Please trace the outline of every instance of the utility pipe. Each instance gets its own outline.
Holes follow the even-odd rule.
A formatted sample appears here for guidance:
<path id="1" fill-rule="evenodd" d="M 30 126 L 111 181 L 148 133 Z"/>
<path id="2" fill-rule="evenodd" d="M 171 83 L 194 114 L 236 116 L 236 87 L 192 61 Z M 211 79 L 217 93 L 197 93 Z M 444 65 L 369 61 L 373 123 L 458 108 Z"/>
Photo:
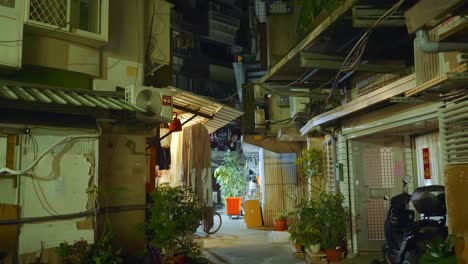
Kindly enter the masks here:
<path id="1" fill-rule="evenodd" d="M 424 30 L 420 30 L 416 33 L 417 39 L 417 43 L 419 47 L 423 52 L 428 53 L 446 52 L 455 51 L 468 51 L 468 43 L 450 42 L 432 42 L 429 38 L 428 32 Z"/>
<path id="2" fill-rule="evenodd" d="M 94 216 L 97 212 L 93 210 L 88 211 L 68 214 L 48 216 L 36 217 L 32 217 L 16 219 L 10 219 L 0 220 L 0 226 L 5 225 L 24 224 L 28 223 L 51 222 L 49 221 L 66 220 L 80 218 L 88 216 Z M 150 208 L 152 204 L 138 204 L 140 205 L 135 205 L 117 206 L 100 208 L 97 211 L 98 214 L 102 214 L 119 212 L 130 211 L 135 211 L 146 210 Z"/>

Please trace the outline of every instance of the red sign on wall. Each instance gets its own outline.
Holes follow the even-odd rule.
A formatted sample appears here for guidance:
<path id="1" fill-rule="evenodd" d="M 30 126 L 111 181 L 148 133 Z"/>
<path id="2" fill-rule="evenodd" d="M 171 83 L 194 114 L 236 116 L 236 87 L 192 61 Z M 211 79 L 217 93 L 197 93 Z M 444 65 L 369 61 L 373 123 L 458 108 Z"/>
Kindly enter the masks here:
<path id="1" fill-rule="evenodd" d="M 172 106 L 172 96 L 163 95 L 162 98 L 163 107 L 164 106 Z"/>
<path id="2" fill-rule="evenodd" d="M 429 148 L 424 148 L 422 149 L 423 155 L 423 161 L 424 175 L 424 179 L 431 179 L 431 175 L 430 160 Z"/>

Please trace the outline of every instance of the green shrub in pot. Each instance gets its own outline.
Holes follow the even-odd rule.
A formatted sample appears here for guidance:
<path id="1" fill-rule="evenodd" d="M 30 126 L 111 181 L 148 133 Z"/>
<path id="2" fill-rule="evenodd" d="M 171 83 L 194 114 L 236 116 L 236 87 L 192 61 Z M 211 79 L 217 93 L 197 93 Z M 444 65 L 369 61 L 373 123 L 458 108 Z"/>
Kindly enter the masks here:
<path id="1" fill-rule="evenodd" d="M 246 193 L 247 185 L 247 179 L 248 171 L 246 163 L 244 158 L 239 152 L 233 151 L 229 151 L 224 157 L 222 164 L 214 171 L 214 175 L 217 181 L 220 185 L 221 190 L 223 198 L 230 197 L 242 197 Z"/>
<path id="2" fill-rule="evenodd" d="M 193 234 L 198 226 L 202 211 L 202 205 L 198 200 L 195 194 L 191 189 L 187 189 L 180 187 L 171 187 L 167 184 L 156 187 L 152 194 L 153 204 L 150 210 L 150 217 L 147 223 L 147 232 L 149 235 L 151 243 L 155 249 L 159 251 L 162 258 L 161 263 L 167 263 L 171 262 L 173 258 L 180 257 L 186 257 L 193 258 L 196 246 L 193 241 Z"/>

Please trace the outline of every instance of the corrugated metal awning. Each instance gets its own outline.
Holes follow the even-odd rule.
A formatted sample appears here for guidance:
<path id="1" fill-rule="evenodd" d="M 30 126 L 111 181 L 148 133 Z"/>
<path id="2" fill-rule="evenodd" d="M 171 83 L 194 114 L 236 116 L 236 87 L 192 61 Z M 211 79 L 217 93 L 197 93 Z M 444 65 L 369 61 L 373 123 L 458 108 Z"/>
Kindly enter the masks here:
<path id="1" fill-rule="evenodd" d="M 38 87 L 26 85 L 14 85 L 6 83 L 0 83 L 0 100 L 20 102 L 44 104 L 44 106 L 51 105 L 60 105 L 65 107 L 69 106 L 78 107 L 94 108 L 104 110 L 126 111 L 135 112 L 147 112 L 142 108 L 128 102 L 116 93 L 102 93 L 89 90 L 73 90 L 50 88 Z"/>
<path id="2" fill-rule="evenodd" d="M 190 125 L 200 123 L 204 124 L 207 127 L 209 134 L 228 124 L 237 118 L 243 115 L 244 113 L 238 110 L 205 97 L 198 95 L 173 87 L 171 87 L 173 94 L 173 103 L 174 111 L 178 113 L 182 123 L 195 115 L 198 115 L 187 124 Z"/>
<path id="3" fill-rule="evenodd" d="M 416 86 L 415 74 L 411 74 L 398 80 L 360 97 L 334 109 L 316 116 L 311 119 L 300 129 L 301 135 L 305 135 L 314 128 L 320 125 L 339 119 L 356 112 L 365 109 L 370 106 L 374 105 L 406 92 Z"/>

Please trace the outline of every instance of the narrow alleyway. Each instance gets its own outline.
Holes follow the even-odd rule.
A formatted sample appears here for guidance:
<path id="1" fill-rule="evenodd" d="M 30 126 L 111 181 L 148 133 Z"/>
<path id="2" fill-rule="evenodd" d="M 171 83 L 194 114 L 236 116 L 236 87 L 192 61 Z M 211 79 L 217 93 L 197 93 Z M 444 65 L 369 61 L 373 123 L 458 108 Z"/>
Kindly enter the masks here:
<path id="1" fill-rule="evenodd" d="M 241 263 L 264 264 L 281 264 L 285 263 L 290 264 L 298 264 L 307 263 L 302 254 L 294 254 L 291 249 L 288 240 L 288 232 L 278 232 L 268 229 L 248 229 L 245 224 L 243 218 L 237 218 L 229 219 L 223 210 L 219 210 L 223 217 L 223 223 L 221 228 L 216 234 L 208 236 L 199 229 L 196 235 L 203 239 L 204 255 L 209 259 L 210 263 L 217 264 L 222 264 L 227 263 L 232 264 Z M 347 264 L 362 264 L 371 263 L 375 259 L 380 259 L 380 253 L 371 253 L 367 254 L 363 253 L 351 259 L 345 259 L 340 263 Z"/>
<path id="2" fill-rule="evenodd" d="M 293 264 L 306 263 L 303 256 L 293 254 L 288 243 L 288 232 L 277 232 L 269 230 L 264 230 L 248 229 L 245 225 L 243 218 L 235 219 L 237 218 L 230 219 L 226 216 L 224 211 L 219 211 L 223 216 L 223 223 L 221 228 L 215 235 L 207 236 L 201 232 L 196 233 L 201 237 L 204 237 L 204 255 L 214 264 L 228 263 L 284 263 Z"/>

